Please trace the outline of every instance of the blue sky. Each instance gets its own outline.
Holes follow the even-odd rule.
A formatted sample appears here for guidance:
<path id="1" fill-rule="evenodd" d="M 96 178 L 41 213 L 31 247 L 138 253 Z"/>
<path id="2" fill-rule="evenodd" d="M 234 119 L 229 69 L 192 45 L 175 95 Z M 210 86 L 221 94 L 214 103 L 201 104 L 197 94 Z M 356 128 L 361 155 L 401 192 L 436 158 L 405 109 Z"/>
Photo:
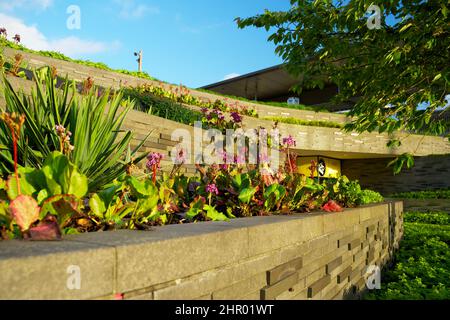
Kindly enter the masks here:
<path id="1" fill-rule="evenodd" d="M 143 69 L 157 78 L 174 83 L 183 83 L 193 88 L 219 81 L 233 74 L 243 74 L 274 65 L 283 62 L 274 54 L 274 45 L 267 42 L 268 33 L 254 28 L 241 30 L 237 28 L 233 18 L 251 16 L 266 10 L 288 10 L 290 0 L 121 0 L 99 0 L 95 1 L 81 0 L 0 0 L 0 27 L 6 27 L 10 38 L 17 32 L 21 35 L 23 43 L 30 48 L 61 51 L 71 57 L 103 62 L 114 68 L 134 70 L 138 67 L 132 52 L 141 49 L 145 52 Z M 78 5 L 81 11 L 81 30 L 70 30 L 65 26 L 69 15 L 66 11 L 70 5 Z"/>

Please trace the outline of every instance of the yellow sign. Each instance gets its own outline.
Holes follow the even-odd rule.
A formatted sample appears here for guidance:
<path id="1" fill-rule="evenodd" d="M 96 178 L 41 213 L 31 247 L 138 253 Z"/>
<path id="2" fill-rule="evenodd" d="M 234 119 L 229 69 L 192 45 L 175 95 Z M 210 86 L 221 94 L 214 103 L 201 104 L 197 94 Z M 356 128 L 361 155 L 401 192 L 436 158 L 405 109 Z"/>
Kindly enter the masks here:
<path id="1" fill-rule="evenodd" d="M 329 158 L 325 157 L 315 156 L 313 157 L 298 157 L 297 162 L 298 173 L 302 174 L 308 177 L 311 177 L 311 172 L 313 169 L 315 178 L 319 177 L 324 178 L 338 178 L 341 174 L 341 160 Z"/>

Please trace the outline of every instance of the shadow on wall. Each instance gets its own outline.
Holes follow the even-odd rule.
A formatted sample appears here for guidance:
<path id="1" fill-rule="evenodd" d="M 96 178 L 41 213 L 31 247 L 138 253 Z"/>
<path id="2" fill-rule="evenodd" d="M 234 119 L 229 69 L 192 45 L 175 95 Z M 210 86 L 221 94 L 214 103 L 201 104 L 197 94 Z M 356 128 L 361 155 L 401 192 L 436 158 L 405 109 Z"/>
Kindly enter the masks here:
<path id="1" fill-rule="evenodd" d="M 417 191 L 450 188 L 450 155 L 434 155 L 425 157 L 415 157 L 415 166 L 409 170 L 404 170 L 398 175 L 394 175 L 392 168 L 386 166 L 392 159 L 366 159 L 342 160 L 342 174 L 347 176 L 350 180 L 358 180 L 363 188 L 369 188 L 377 191 L 385 195 L 401 192 Z"/>

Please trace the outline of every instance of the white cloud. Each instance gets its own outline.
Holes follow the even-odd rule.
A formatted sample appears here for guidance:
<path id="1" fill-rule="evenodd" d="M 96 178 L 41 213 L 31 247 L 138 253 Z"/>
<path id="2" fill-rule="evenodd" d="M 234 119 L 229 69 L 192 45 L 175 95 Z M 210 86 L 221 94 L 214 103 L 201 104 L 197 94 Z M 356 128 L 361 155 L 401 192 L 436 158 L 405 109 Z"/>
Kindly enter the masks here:
<path id="1" fill-rule="evenodd" d="M 227 75 L 223 78 L 223 80 L 227 80 L 241 76 L 241 75 L 236 73 L 232 73 Z"/>
<path id="2" fill-rule="evenodd" d="M 0 10 L 11 11 L 17 8 L 18 9 L 39 10 L 45 10 L 53 4 L 53 0 L 0 0 Z"/>
<path id="3" fill-rule="evenodd" d="M 119 17 L 126 19 L 137 19 L 143 17 L 148 14 L 159 14 L 160 12 L 159 7 L 150 6 L 145 4 L 137 3 L 133 0 L 115 0 L 115 3 L 120 6 Z"/>
<path id="4" fill-rule="evenodd" d="M 0 27 L 6 28 L 10 39 L 16 34 L 21 35 L 21 43 L 25 46 L 31 49 L 38 50 L 58 51 L 69 56 L 75 57 L 85 54 L 92 54 L 104 52 L 110 50 L 117 50 L 121 46 L 120 42 L 116 41 L 112 43 L 108 43 L 88 40 L 84 40 L 74 36 L 72 36 L 56 39 L 48 39 L 43 33 L 39 31 L 36 25 L 27 25 L 20 19 L 0 13 Z"/>

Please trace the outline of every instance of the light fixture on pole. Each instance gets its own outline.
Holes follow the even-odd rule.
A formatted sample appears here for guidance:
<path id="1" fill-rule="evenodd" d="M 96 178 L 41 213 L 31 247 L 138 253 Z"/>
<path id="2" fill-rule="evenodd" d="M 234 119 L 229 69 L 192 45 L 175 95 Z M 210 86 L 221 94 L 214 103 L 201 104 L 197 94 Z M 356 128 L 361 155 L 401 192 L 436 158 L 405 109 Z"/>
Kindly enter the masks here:
<path id="1" fill-rule="evenodd" d="M 143 52 L 141 49 L 138 54 L 138 52 L 135 52 L 134 55 L 139 58 L 137 60 L 138 64 L 138 71 L 141 72 L 142 72 L 142 66 Z"/>

